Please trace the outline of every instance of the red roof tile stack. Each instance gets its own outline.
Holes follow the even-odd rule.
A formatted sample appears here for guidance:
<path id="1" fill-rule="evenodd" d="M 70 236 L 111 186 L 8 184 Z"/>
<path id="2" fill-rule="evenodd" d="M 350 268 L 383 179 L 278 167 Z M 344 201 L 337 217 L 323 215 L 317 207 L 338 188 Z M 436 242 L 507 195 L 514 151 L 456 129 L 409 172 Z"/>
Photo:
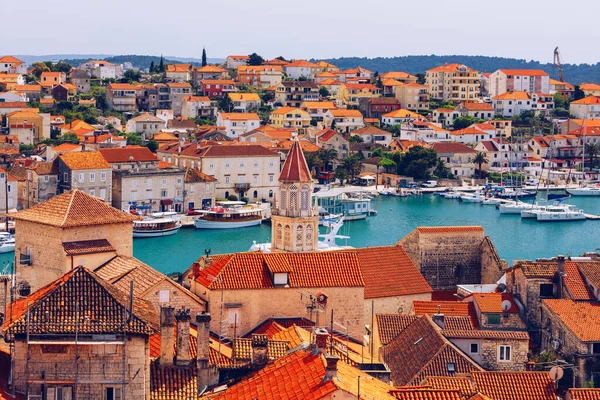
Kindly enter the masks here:
<path id="1" fill-rule="evenodd" d="M 495 400 L 556 400 L 557 396 L 553 382 L 547 372 L 508 372 L 486 371 L 472 371 L 472 377 L 476 387 L 479 392 Z"/>

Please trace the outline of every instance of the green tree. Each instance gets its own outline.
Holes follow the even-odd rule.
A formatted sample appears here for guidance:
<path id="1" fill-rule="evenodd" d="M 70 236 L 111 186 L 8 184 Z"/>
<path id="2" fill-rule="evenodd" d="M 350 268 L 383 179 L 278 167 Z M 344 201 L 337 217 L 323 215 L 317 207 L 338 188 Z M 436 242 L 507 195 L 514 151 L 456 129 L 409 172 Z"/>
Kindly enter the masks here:
<path id="1" fill-rule="evenodd" d="M 555 108 L 569 109 L 570 103 L 569 104 L 569 99 L 565 96 L 558 92 L 554 93 L 553 98 L 555 104 Z"/>
<path id="2" fill-rule="evenodd" d="M 381 147 L 376 147 L 371 153 L 371 157 L 375 157 L 384 158 L 385 156 L 385 152 L 383 148 Z"/>
<path id="3" fill-rule="evenodd" d="M 575 85 L 574 88 L 573 100 L 579 100 L 585 97 L 585 93 L 581 89 L 579 85 Z"/>
<path id="4" fill-rule="evenodd" d="M 330 166 L 332 166 L 334 161 L 338 160 L 338 154 L 336 150 L 334 149 L 320 149 L 317 153 L 319 158 L 324 166 L 325 170 L 330 171 Z"/>
<path id="5" fill-rule="evenodd" d="M 50 68 L 44 63 L 40 62 L 33 62 L 31 66 L 31 73 L 37 77 L 39 79 L 42 73 L 45 72 L 49 72 Z"/>
<path id="6" fill-rule="evenodd" d="M 130 82 L 139 82 L 141 79 L 141 73 L 139 70 L 131 69 L 125 71 L 123 76 L 125 81 Z"/>
<path id="7" fill-rule="evenodd" d="M 310 171 L 315 173 L 319 171 L 323 166 L 323 162 L 319 156 L 318 152 L 309 152 L 305 153 L 305 158 Z"/>
<path id="8" fill-rule="evenodd" d="M 363 165 L 358 157 L 354 154 L 351 154 L 341 159 L 341 167 L 346 170 L 346 171 L 350 176 L 352 180 L 362 171 Z"/>
<path id="9" fill-rule="evenodd" d="M 23 154 L 29 155 L 33 149 L 35 145 L 21 144 L 19 146 L 19 151 L 22 155 Z"/>
<path id="10" fill-rule="evenodd" d="M 152 60 L 150 64 L 149 71 L 149 72 L 151 75 L 154 71 L 155 73 L 155 64 L 153 60 Z"/>
<path id="11" fill-rule="evenodd" d="M 363 143 L 364 141 L 364 140 L 361 136 L 357 135 L 352 135 L 348 138 L 348 142 L 351 143 Z"/>
<path id="12" fill-rule="evenodd" d="M 263 65 L 264 60 L 261 56 L 256 53 L 249 54 L 248 65 L 253 66 Z"/>
<path id="13" fill-rule="evenodd" d="M 66 74 L 69 73 L 72 68 L 72 65 L 64 61 L 60 61 L 54 64 L 51 64 L 50 69 L 54 72 L 62 72 Z"/>
<path id="14" fill-rule="evenodd" d="M 481 178 L 482 176 L 482 164 L 487 164 L 489 161 L 486 156 L 486 154 L 482 152 L 478 152 L 475 156 L 473 160 L 473 162 L 477 164 L 478 166 L 478 177 Z"/>
<path id="15" fill-rule="evenodd" d="M 382 158 L 378 165 L 379 166 L 383 167 L 385 172 L 391 172 L 395 171 L 397 166 L 396 162 L 390 159 L 386 158 Z"/>
<path id="16" fill-rule="evenodd" d="M 589 143 L 585 145 L 585 154 L 589 159 L 590 160 L 589 165 L 590 169 L 594 168 L 596 160 L 600 151 L 600 147 L 598 144 L 594 143 Z"/>
<path id="17" fill-rule="evenodd" d="M 457 130 L 463 129 L 475 123 L 483 122 L 480 119 L 469 116 L 462 116 L 455 119 L 453 124 L 453 128 Z"/>
<path id="18" fill-rule="evenodd" d="M 146 146 L 150 151 L 154 153 L 158 150 L 159 146 L 159 144 L 156 140 L 152 139 L 153 140 L 148 141 L 146 145 Z"/>
<path id="19" fill-rule="evenodd" d="M 321 86 L 320 90 L 319 88 L 319 93 L 322 98 L 326 98 L 330 96 L 330 92 L 329 91 L 325 86 Z"/>
<path id="20" fill-rule="evenodd" d="M 162 73 L 165 72 L 165 68 L 164 61 L 162 54 L 161 54 L 158 68 L 158 72 Z"/>
<path id="21" fill-rule="evenodd" d="M 350 176 L 346 169 L 341 166 L 338 166 L 335 171 L 335 178 L 339 180 L 341 185 L 343 186 L 345 181 L 350 177 Z"/>
<path id="22" fill-rule="evenodd" d="M 331 124 L 330 129 L 335 130 L 336 130 L 336 123 L 335 119 L 333 119 Z"/>
<path id="23" fill-rule="evenodd" d="M 140 146 L 142 145 L 142 137 L 139 135 L 135 133 L 128 133 L 130 134 L 126 134 L 125 136 L 127 140 L 127 145 L 131 145 Z"/>
<path id="24" fill-rule="evenodd" d="M 59 142 L 62 143 L 69 143 L 76 144 L 80 143 L 79 137 L 74 133 L 64 133 L 66 134 L 62 134 L 59 138 Z"/>
<path id="25" fill-rule="evenodd" d="M 207 57 L 205 48 L 203 48 L 202 53 L 202 61 L 201 63 L 202 67 L 206 66 L 207 64 Z"/>
<path id="26" fill-rule="evenodd" d="M 288 62 L 283 56 L 280 56 L 276 57 L 276 59 L 281 61 Z"/>
<path id="27" fill-rule="evenodd" d="M 233 108 L 233 103 L 228 95 L 224 95 L 224 96 L 220 98 L 218 102 L 219 104 L 219 108 L 224 112 L 231 112 Z"/>
<path id="28" fill-rule="evenodd" d="M 424 73 L 417 73 L 416 75 L 417 79 L 417 83 L 423 85 L 426 83 L 426 77 Z"/>

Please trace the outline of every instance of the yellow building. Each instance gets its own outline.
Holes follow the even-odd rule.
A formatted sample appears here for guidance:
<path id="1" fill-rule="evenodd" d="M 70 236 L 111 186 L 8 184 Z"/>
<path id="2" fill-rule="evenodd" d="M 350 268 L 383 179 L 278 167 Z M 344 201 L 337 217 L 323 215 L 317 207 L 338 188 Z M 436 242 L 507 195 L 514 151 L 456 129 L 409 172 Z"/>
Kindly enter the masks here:
<path id="1" fill-rule="evenodd" d="M 479 72 L 462 64 L 446 64 L 426 71 L 426 84 L 429 88 L 429 92 L 432 98 L 445 101 L 452 101 L 457 103 L 467 101 L 475 101 L 479 96 Z"/>
<path id="2" fill-rule="evenodd" d="M 17 85 L 24 85 L 25 81 L 24 77 L 20 74 L 16 74 L 0 73 L 0 88 L 4 88 L 5 91 L 11 91 L 15 90 Z"/>
<path id="3" fill-rule="evenodd" d="M 299 133 L 305 133 L 305 130 L 310 127 L 311 118 L 308 112 L 299 108 L 287 107 L 282 107 L 273 111 L 270 116 L 270 125 L 276 128 L 293 128 Z"/>
<path id="4" fill-rule="evenodd" d="M 600 96 L 600 85 L 593 83 L 582 83 L 580 86 L 580 90 L 584 91 L 585 96 Z"/>
<path id="5" fill-rule="evenodd" d="M 337 93 L 337 100 L 349 106 L 358 106 L 361 98 L 375 98 L 381 96 L 381 89 L 371 84 L 365 83 L 359 83 L 355 84 L 351 83 L 344 83 L 339 89 Z"/>
<path id="6" fill-rule="evenodd" d="M 50 126 L 49 117 L 47 121 L 45 121 L 43 116 L 33 111 L 26 110 L 24 111 L 16 111 L 8 114 L 7 119 L 8 125 L 29 124 L 34 126 L 34 145 L 45 139 L 50 139 Z"/>

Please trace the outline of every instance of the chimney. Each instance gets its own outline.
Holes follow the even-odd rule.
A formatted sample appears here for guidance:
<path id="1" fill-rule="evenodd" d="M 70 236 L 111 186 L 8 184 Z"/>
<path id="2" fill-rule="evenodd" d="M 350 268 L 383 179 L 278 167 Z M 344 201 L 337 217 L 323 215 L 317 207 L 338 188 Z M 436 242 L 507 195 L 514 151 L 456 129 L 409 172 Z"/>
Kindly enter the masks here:
<path id="1" fill-rule="evenodd" d="M 326 365 L 326 371 L 325 380 L 328 380 L 337 375 L 337 364 L 340 358 L 334 355 L 327 354 L 325 355 Z"/>
<path id="2" fill-rule="evenodd" d="M 264 334 L 253 334 L 251 339 L 252 351 L 252 358 L 251 360 L 252 368 L 256 370 L 262 368 L 267 365 L 268 361 L 268 335 Z"/>
<path id="3" fill-rule="evenodd" d="M 564 265 L 565 263 L 565 257 L 562 255 L 558 255 L 557 258 L 557 274 L 558 294 L 558 298 L 562 298 L 563 296 L 563 279 L 565 275 Z"/>
<path id="4" fill-rule="evenodd" d="M 329 332 L 326 329 L 322 328 L 318 328 L 315 330 L 316 342 L 316 348 L 318 352 L 323 353 L 327 353 L 327 340 L 329 336 Z"/>
<path id="5" fill-rule="evenodd" d="M 181 366 L 189 365 L 191 360 L 190 355 L 190 310 L 183 308 L 175 313 L 176 327 L 176 350 L 175 361 L 176 365 Z"/>
<path id="6" fill-rule="evenodd" d="M 196 315 L 197 331 L 197 355 L 196 359 L 197 367 L 197 383 L 198 391 L 202 391 L 208 386 L 210 381 L 209 372 L 209 347 L 210 333 L 209 329 L 211 318 L 210 314 L 203 312 L 200 314 Z"/>
<path id="7" fill-rule="evenodd" d="M 160 307 L 160 357 L 159 361 L 160 365 L 165 365 L 169 366 L 173 364 L 174 350 L 173 344 L 174 340 L 174 307 Z"/>

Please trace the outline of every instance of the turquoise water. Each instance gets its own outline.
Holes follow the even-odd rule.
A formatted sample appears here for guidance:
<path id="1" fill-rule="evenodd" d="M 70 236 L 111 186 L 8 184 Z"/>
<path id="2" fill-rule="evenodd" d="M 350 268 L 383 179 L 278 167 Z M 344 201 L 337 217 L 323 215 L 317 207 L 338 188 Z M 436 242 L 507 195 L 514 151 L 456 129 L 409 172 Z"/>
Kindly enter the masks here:
<path id="1" fill-rule="evenodd" d="M 434 195 L 426 195 L 403 198 L 379 196 L 372 201 L 372 207 L 378 211 L 378 215 L 365 220 L 347 222 L 339 233 L 350 236 L 350 240 L 338 240 L 338 243 L 358 247 L 393 244 L 419 226 L 470 225 L 482 225 L 486 234 L 490 236 L 501 258 L 506 259 L 510 264 L 513 260 L 555 256 L 559 254 L 570 255 L 579 255 L 586 251 L 593 251 L 600 246 L 600 220 L 547 223 L 539 223 L 534 220 L 522 220 L 519 215 L 501 215 L 495 207 L 444 199 Z M 232 230 L 207 230 L 181 229 L 177 235 L 160 238 L 134 239 L 134 256 L 145 262 L 163 273 L 182 272 L 209 249 L 214 254 L 244 251 L 248 250 L 254 240 L 261 242 L 270 242 L 270 226 L 263 225 L 255 227 Z M 577 205 L 590 214 L 600 214 L 600 198 L 577 197 L 568 199 L 568 203 Z M 0 254 L 0 266 L 13 255 Z"/>

